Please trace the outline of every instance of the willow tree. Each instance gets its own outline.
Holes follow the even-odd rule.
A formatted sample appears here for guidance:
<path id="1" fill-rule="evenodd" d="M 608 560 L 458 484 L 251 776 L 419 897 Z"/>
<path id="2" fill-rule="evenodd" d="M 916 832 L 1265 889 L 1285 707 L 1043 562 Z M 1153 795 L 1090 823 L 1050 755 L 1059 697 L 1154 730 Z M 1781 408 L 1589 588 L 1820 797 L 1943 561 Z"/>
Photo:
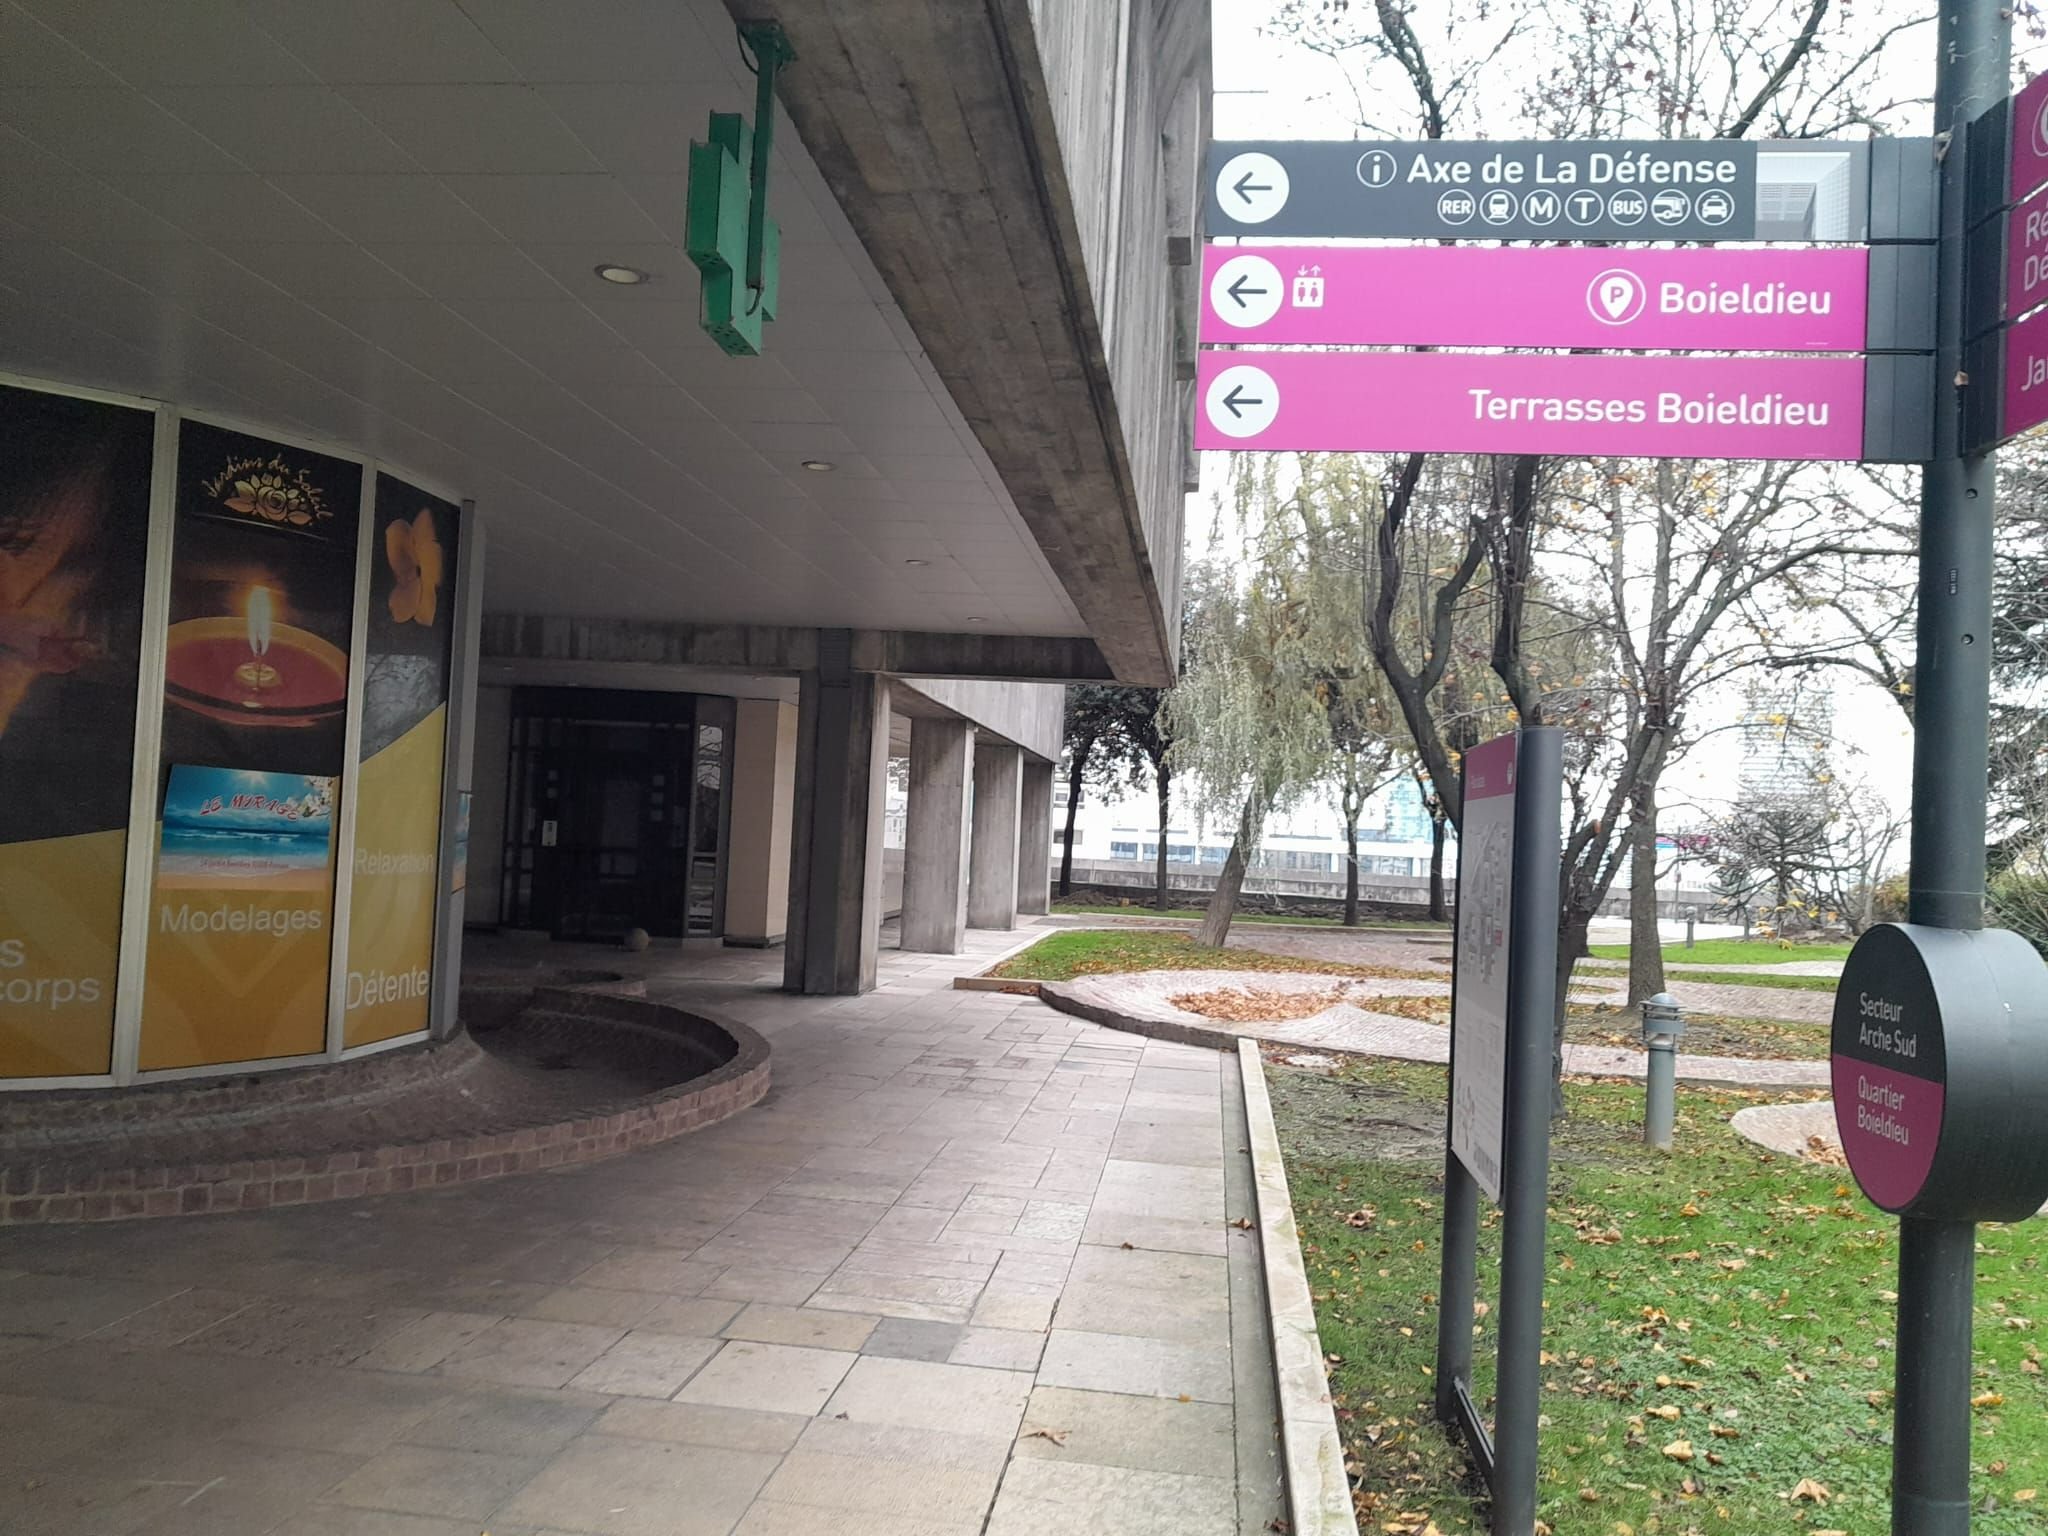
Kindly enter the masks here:
<path id="1" fill-rule="evenodd" d="M 1288 548 L 1286 506 L 1277 456 L 1246 456 L 1234 462 L 1231 480 L 1239 522 L 1257 541 L 1240 556 L 1199 560 L 1189 568 L 1186 678 L 1167 699 L 1166 716 L 1175 736 L 1170 760 L 1191 793 L 1191 806 L 1200 824 L 1232 827 L 1232 841 L 1201 927 L 1201 943 L 1217 947 L 1226 940 L 1248 867 L 1257 853 L 1268 816 L 1301 803 L 1328 770 L 1333 743 L 1327 711 L 1329 605 L 1315 594 L 1316 568 Z"/>

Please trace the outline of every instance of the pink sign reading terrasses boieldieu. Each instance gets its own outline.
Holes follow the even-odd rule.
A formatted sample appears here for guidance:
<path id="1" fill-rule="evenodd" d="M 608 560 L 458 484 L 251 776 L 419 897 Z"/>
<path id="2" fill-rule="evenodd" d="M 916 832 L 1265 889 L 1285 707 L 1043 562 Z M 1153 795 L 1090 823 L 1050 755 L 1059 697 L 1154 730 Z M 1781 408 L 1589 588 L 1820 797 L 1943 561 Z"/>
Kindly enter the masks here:
<path id="1" fill-rule="evenodd" d="M 1863 455 L 1864 363 L 1861 357 L 1752 357 L 1392 352 L 1211 352 L 1201 354 L 1196 445 L 1204 449 L 1513 453 L 1853 461 Z"/>
<path id="2" fill-rule="evenodd" d="M 1212 345 L 1413 345 L 1727 351 L 1862 351 L 1866 341 L 1868 251 L 1859 247 L 1752 250 L 1708 249 L 1211 246 L 1205 252 L 1201 342 Z"/>

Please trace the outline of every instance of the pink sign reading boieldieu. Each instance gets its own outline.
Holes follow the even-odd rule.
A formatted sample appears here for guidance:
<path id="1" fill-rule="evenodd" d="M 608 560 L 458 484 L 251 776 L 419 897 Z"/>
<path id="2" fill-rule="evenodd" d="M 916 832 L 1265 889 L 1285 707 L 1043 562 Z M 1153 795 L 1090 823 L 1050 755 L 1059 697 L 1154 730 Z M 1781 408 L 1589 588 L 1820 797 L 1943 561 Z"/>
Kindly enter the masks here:
<path id="1" fill-rule="evenodd" d="M 1392 352 L 1209 352 L 1201 353 L 1196 444 L 1202 449 L 1514 453 L 1855 461 L 1863 455 L 1864 362 L 1861 357 L 1750 357 Z"/>
<path id="2" fill-rule="evenodd" d="M 1719 249 L 1495 248 L 1465 246 L 1353 247 L 1211 245 L 1206 249 L 1201 341 L 1206 344 L 1294 344 L 1584 347 L 1603 350 L 1862 351 L 1866 337 L 1868 250 L 1858 247 L 1756 250 Z"/>

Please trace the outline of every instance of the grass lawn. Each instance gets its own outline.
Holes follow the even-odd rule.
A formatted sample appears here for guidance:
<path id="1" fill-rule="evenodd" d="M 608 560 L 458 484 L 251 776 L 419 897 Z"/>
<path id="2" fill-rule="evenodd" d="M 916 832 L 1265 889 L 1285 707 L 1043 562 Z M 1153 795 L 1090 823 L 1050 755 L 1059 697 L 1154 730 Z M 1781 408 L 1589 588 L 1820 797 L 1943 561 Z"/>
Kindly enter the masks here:
<path id="1" fill-rule="evenodd" d="M 1698 972 L 1670 972 L 1666 978 L 1669 983 L 1697 983 L 1833 993 L 1839 984 L 1837 978 L 1825 976 L 1777 975 L 1730 970 Z M 1587 974 L 1610 976 L 1620 974 L 1619 970 L 1606 968 L 1588 968 Z"/>
<path id="2" fill-rule="evenodd" d="M 1116 916 L 1198 921 L 1207 914 L 1201 908 L 1173 907 L 1162 911 L 1145 902 L 1088 902 L 1056 900 L 1051 910 L 1056 914 L 1094 916 Z M 1242 911 L 1234 915 L 1233 922 L 1322 927 L 1341 929 L 1345 926 L 1336 918 L 1303 916 Z M 1385 930 L 1409 930 L 1450 932 L 1446 924 L 1368 917 L 1363 917 L 1356 931 Z"/>
<path id="3" fill-rule="evenodd" d="M 1773 1060 L 1824 1060 L 1829 1056 L 1831 1025 L 1687 1011 L 1680 1049 L 1687 1054 Z M 1640 1025 L 1612 1004 L 1573 1005 L 1568 1012 L 1566 1039 L 1574 1043 L 1643 1049 Z"/>
<path id="4" fill-rule="evenodd" d="M 1247 949 L 1202 947 L 1185 933 L 1144 929 L 1054 933 L 992 971 L 993 976 L 1023 980 L 1062 981 L 1085 975 L 1153 970 L 1224 970 L 1330 974 L 1348 976 L 1440 980 L 1443 972 L 1336 963 L 1303 957 L 1275 955 Z"/>
<path id="5" fill-rule="evenodd" d="M 1682 1049 L 1691 1054 L 1773 1060 L 1822 1060 L 1829 1055 L 1830 1025 L 1703 1013 L 1687 1013 Z M 1643 1049 L 1640 1025 L 1613 1004 L 1572 1004 L 1568 1012 L 1566 1038 L 1571 1043 Z M 1424 996 L 1352 997 L 1360 1008 L 1447 1027 L 1450 1021 L 1450 998 Z M 1258 1017 L 1300 1017 L 1291 1012 Z"/>
<path id="6" fill-rule="evenodd" d="M 1811 961 L 1836 961 L 1846 959 L 1852 946 L 1846 943 L 1800 943 L 1781 946 L 1776 940 L 1711 939 L 1698 941 L 1690 950 L 1681 943 L 1666 946 L 1662 953 L 1666 964 L 1691 964 L 1721 966 L 1764 965 Z M 1631 948 L 1627 944 L 1592 945 L 1589 952 L 1593 958 L 1627 960 Z"/>
<path id="7" fill-rule="evenodd" d="M 1553 1159 L 1539 1516 L 1557 1536 L 1746 1536 L 1886 1533 L 1897 1226 L 1857 1194 L 1845 1171 L 1763 1153 L 1726 1128 L 1729 1113 L 1766 1095 L 1680 1088 L 1677 1150 L 1659 1155 L 1640 1145 L 1640 1089 L 1573 1083 Z M 1339 1423 L 1359 1479 L 1363 1531 L 1418 1532 L 1429 1517 L 1445 1534 L 1484 1531 L 1483 1506 L 1463 1455 L 1430 1417 L 1439 1259 L 1442 1068 L 1359 1062 L 1332 1076 L 1268 1067 Z M 2048 1399 L 2038 1343 L 2048 1308 L 2048 1229 L 2037 1223 L 1979 1229 L 1972 1499 L 1977 1536 L 2019 1536 L 2048 1528 Z M 1490 1211 L 1481 1221 L 1480 1296 L 1497 1300 L 1498 1228 Z M 1478 1319 L 1476 1398 L 1490 1400 L 1493 1317 Z"/>

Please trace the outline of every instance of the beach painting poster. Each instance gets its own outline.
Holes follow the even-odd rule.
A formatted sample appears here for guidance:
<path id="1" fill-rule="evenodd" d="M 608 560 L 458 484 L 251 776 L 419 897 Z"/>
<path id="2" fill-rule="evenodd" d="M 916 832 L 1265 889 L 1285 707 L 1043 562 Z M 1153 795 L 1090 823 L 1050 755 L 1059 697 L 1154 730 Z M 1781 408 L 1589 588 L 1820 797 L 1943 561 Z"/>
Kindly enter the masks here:
<path id="1" fill-rule="evenodd" d="M 178 764 L 169 769 L 153 897 L 142 1037 L 144 1070 L 313 1054 L 324 1048 L 333 897 L 334 777 Z"/>

